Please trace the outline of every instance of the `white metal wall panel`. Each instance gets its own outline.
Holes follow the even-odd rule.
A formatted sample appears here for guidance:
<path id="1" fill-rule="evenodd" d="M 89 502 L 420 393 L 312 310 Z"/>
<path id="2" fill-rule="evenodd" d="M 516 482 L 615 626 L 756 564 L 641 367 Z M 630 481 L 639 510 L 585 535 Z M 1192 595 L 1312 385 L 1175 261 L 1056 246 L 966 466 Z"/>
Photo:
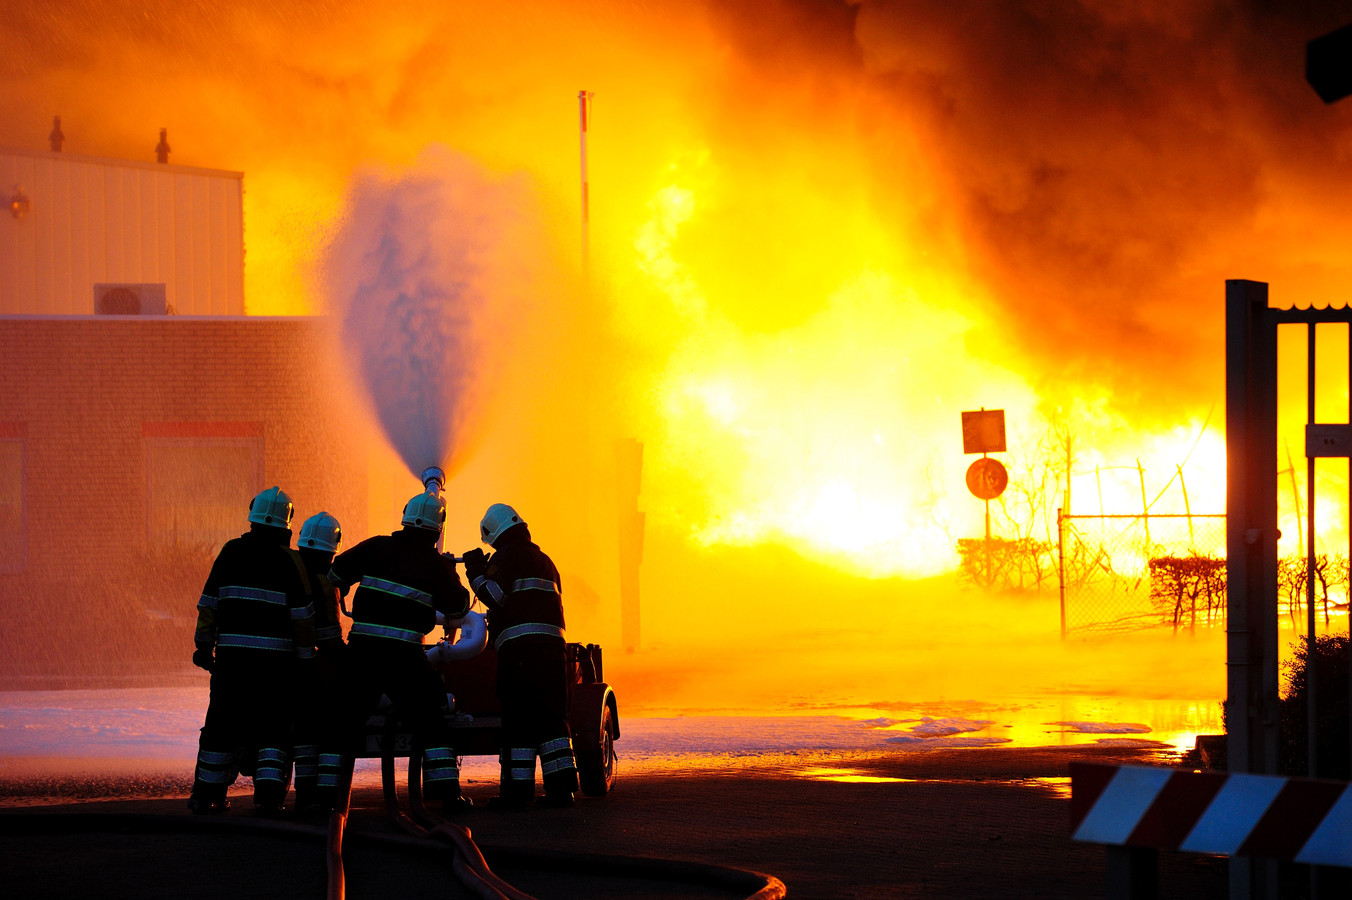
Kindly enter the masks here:
<path id="1" fill-rule="evenodd" d="M 140 200 L 139 233 L 139 272 L 160 274 L 159 233 L 161 218 L 159 199 L 159 191 L 161 180 L 154 177 L 154 173 L 143 170 L 136 170 Z M 138 278 L 138 281 L 162 281 L 166 279 L 160 277 L 152 278 Z M 167 302 L 173 303 L 167 296 Z"/>
<path id="2" fill-rule="evenodd" d="M 18 243 L 20 231 L 19 222 L 7 213 L 2 213 L 0 224 L 0 315 L 15 312 L 10 307 L 18 294 Z M 17 160 L 11 156 L 0 156 L 0 194 L 4 199 L 3 207 L 8 207 L 13 190 L 18 184 Z"/>
<path id="3" fill-rule="evenodd" d="M 192 194 L 192 211 L 191 220 L 193 233 L 192 292 L 197 307 L 208 314 L 212 313 L 210 293 L 211 289 L 210 269 L 211 263 L 210 194 L 208 180 L 199 177 L 189 176 Z"/>
<path id="4" fill-rule="evenodd" d="M 52 264 L 49 277 L 54 304 L 58 312 L 68 314 L 74 312 L 71 293 L 71 216 L 61 214 L 71 208 L 70 166 L 54 165 L 50 168 L 54 201 L 52 205 L 53 214 L 49 217 L 52 225 Z"/>
<path id="5" fill-rule="evenodd" d="M 88 280 L 90 284 L 107 282 L 108 261 L 106 251 L 108 237 L 107 212 L 107 186 L 101 170 L 97 166 L 89 165 L 85 167 L 86 210 L 85 214 L 88 218 L 87 238 L 88 242 L 87 254 L 89 267 Z"/>
<path id="6" fill-rule="evenodd" d="M 224 202 L 226 219 L 225 232 L 225 270 L 227 278 L 227 313 L 233 315 L 243 315 L 245 310 L 243 300 L 244 245 L 242 239 L 243 228 L 242 223 L 243 213 L 242 201 L 243 185 L 241 180 L 233 185 Z M 233 239 L 232 235 L 241 235 L 240 241 Z"/>
<path id="7" fill-rule="evenodd" d="M 32 303 L 31 298 L 35 297 L 37 288 L 36 283 L 39 226 L 31 220 L 34 214 L 31 209 L 26 217 L 16 223 L 19 236 L 17 244 L 18 260 L 18 291 L 15 301 L 15 305 L 21 302 Z M 16 181 L 31 198 L 35 183 L 36 173 L 32 159 L 20 159 L 17 165 Z M 26 311 L 26 308 L 15 308 L 16 312 Z M 30 222 L 29 227 L 24 227 L 24 222 Z"/>
<path id="8" fill-rule="evenodd" d="M 30 212 L 22 220 L 7 215 L 0 231 L 0 314 L 90 314 L 94 311 L 94 283 L 165 283 L 167 301 L 180 315 L 243 315 L 242 177 L 238 173 L 43 152 L 0 149 L 0 188 L 6 201 L 16 185 L 30 197 Z"/>
<path id="9" fill-rule="evenodd" d="M 55 313 L 64 312 L 57 307 L 53 291 L 53 271 L 55 263 L 55 224 L 58 214 L 52 199 L 55 193 L 52 175 L 53 167 L 50 160 L 36 159 L 33 163 L 34 172 L 32 178 L 34 189 L 29 193 L 33 203 L 29 215 L 32 220 L 36 241 L 36 263 L 34 282 L 39 297 L 46 298 L 45 309 L 39 311 Z M 47 202 L 41 203 L 41 198 L 47 198 Z"/>
<path id="10" fill-rule="evenodd" d="M 78 305 L 78 290 L 80 286 L 91 283 L 89 260 L 90 256 L 91 220 L 88 214 L 88 180 L 91 174 L 90 167 L 82 164 L 69 167 L 70 202 L 72 209 L 69 232 L 70 242 L 70 257 L 68 289 L 73 299 L 72 308 Z"/>

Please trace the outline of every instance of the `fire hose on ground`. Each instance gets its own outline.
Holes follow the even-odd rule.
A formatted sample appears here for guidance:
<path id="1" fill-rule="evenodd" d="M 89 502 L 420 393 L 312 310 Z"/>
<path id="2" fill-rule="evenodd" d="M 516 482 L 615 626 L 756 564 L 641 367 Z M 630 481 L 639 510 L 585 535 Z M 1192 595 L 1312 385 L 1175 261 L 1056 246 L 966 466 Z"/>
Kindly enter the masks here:
<path id="1" fill-rule="evenodd" d="M 0 833 L 30 836 L 37 834 L 112 831 L 138 833 L 182 832 L 238 834 L 263 834 L 301 840 L 324 840 L 327 871 L 327 900 L 346 900 L 346 876 L 342 856 L 349 839 L 386 847 L 452 850 L 452 869 L 460 883 L 480 900 L 536 900 L 493 873 L 468 829 L 428 813 L 421 797 L 421 762 L 417 752 L 409 755 L 409 814 L 399 809 L 393 753 L 385 753 L 381 759 L 383 797 L 388 817 L 404 835 L 383 835 L 348 831 L 353 763 L 350 758 L 342 774 L 338 803 L 326 827 L 259 819 L 90 813 L 0 814 Z M 490 847 L 490 855 L 516 866 L 591 876 L 642 878 L 747 891 L 746 900 L 779 900 L 787 895 L 785 885 L 776 877 L 743 869 L 667 859 Z"/>
<path id="2" fill-rule="evenodd" d="M 129 834 L 221 834 L 270 837 L 326 844 L 329 851 L 328 898 L 344 898 L 346 889 L 340 853 L 335 859 L 335 838 L 345 847 L 377 847 L 412 852 L 444 853 L 448 846 L 444 838 L 352 831 L 341 825 L 339 829 L 264 819 L 224 816 L 153 815 L 121 813 L 16 813 L 0 812 L 0 834 L 15 838 L 55 835 L 110 833 Z M 576 875 L 646 879 L 726 889 L 750 900 L 779 900 L 787 895 L 780 879 L 745 869 L 659 858 L 516 849 L 487 846 L 487 855 L 499 864 Z M 518 891 L 514 895 L 497 891 L 476 896 L 493 898 L 530 896 Z M 466 833 L 465 840 L 479 850 Z"/>

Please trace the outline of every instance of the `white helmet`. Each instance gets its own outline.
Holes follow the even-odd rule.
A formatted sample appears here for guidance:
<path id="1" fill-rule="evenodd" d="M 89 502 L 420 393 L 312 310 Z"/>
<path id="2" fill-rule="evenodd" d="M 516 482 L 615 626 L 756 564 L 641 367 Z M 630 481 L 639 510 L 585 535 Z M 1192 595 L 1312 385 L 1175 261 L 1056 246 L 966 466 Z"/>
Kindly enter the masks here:
<path id="1" fill-rule="evenodd" d="M 337 518 L 326 512 L 321 512 L 308 518 L 302 525 L 298 541 L 298 547 L 304 549 L 316 549 L 335 553 L 341 541 L 341 528 Z"/>
<path id="2" fill-rule="evenodd" d="M 426 492 L 414 496 L 405 505 L 402 517 L 402 524 L 406 526 L 410 525 L 440 533 L 446 517 L 446 508 L 444 500 L 437 494 Z"/>
<path id="3" fill-rule="evenodd" d="M 257 494 L 250 503 L 248 518 L 249 522 L 283 528 L 289 527 L 294 513 L 294 507 L 289 496 L 276 485 Z"/>
<path id="4" fill-rule="evenodd" d="M 492 545 L 507 530 L 516 525 L 525 523 L 511 506 L 500 503 L 495 503 L 488 508 L 481 522 L 481 535 L 483 542 Z"/>

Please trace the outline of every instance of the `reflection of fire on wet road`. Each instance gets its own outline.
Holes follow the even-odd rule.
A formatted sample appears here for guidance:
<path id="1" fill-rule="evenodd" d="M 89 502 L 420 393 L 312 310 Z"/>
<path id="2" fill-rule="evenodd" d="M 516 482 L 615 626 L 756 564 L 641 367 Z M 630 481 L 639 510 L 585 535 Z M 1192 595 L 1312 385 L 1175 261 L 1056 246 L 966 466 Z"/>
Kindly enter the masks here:
<path id="1" fill-rule="evenodd" d="M 1205 704 L 1182 705 L 1124 701 L 1113 711 L 1144 714 L 1158 725 L 1122 723 L 1119 717 L 1097 721 L 1052 718 L 1051 706 L 1031 703 L 1015 708 L 989 708 L 982 717 L 925 715 L 869 718 L 829 715 L 632 717 L 622 720 L 623 738 L 617 745 L 621 776 L 762 770 L 821 780 L 872 782 L 907 780 L 880 768 L 932 750 L 975 752 L 984 748 L 1085 747 L 1171 751 L 1191 746 L 1191 735 L 1219 726 Z M 14 805 L 35 792 L 45 796 L 170 796 L 186 791 L 195 755 L 197 728 L 206 697 L 204 688 L 0 693 L 0 784 L 0 805 Z M 497 760 L 487 756 L 466 758 L 464 768 L 469 783 L 496 781 Z M 365 760 L 359 770 L 357 784 L 373 785 L 379 780 L 375 761 Z M 1099 703 L 1058 702 L 1054 708 L 1086 714 L 1103 708 Z"/>

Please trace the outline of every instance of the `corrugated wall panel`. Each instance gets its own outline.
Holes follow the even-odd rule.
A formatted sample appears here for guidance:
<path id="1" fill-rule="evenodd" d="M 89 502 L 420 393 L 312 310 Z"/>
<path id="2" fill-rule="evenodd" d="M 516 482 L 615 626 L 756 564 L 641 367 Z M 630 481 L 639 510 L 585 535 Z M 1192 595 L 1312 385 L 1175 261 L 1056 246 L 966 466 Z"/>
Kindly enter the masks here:
<path id="1" fill-rule="evenodd" d="M 88 309 L 92 312 L 94 308 L 92 285 L 108 281 L 107 243 L 108 239 L 107 212 L 107 183 L 99 167 L 90 164 L 86 181 L 88 218 L 89 218 L 89 245 L 88 250 L 89 266 L 88 281 L 91 286 L 87 295 Z"/>
<path id="2" fill-rule="evenodd" d="M 242 196 L 243 190 L 242 180 L 234 180 L 229 183 L 226 204 L 227 235 L 225 265 L 228 283 L 228 313 L 234 315 L 244 315 L 243 254 Z"/>
<path id="3" fill-rule="evenodd" d="M 52 224 L 53 250 L 52 283 L 52 297 L 57 313 L 68 314 L 74 312 L 73 299 L 71 289 L 71 249 L 72 227 L 71 219 L 72 207 L 70 166 L 54 165 L 51 172 L 53 197 L 52 207 L 55 213 Z"/>
<path id="4" fill-rule="evenodd" d="M 107 168 L 104 174 L 105 188 L 107 193 L 106 216 L 106 274 L 109 282 L 120 282 L 125 280 L 125 258 L 123 225 L 125 202 L 124 198 L 125 187 L 121 169 Z"/>
<path id="5" fill-rule="evenodd" d="M 193 293 L 193 249 L 195 237 L 192 209 L 192 177 L 187 175 L 175 175 L 173 180 L 174 186 L 173 223 L 175 276 L 173 284 L 176 298 L 173 302 L 180 314 L 198 314 Z"/>
<path id="6" fill-rule="evenodd" d="M 142 189 L 141 170 L 123 169 L 123 206 L 120 227 L 123 250 L 124 277 L 120 281 L 135 283 L 146 281 L 141 264 L 141 226 L 145 206 Z"/>
<path id="7" fill-rule="evenodd" d="M 177 307 L 180 301 L 177 282 L 176 257 L 174 235 L 174 227 L 176 203 L 175 196 L 175 179 L 171 177 L 155 177 L 154 181 L 156 194 L 156 232 L 158 265 L 156 271 L 157 281 L 166 283 L 166 302 L 180 312 L 185 312 Z"/>
<path id="8" fill-rule="evenodd" d="M 16 219 L 11 215 L 4 215 L 0 230 L 0 314 L 9 314 L 17 311 L 19 300 L 18 246 L 21 232 L 28 227 L 27 219 Z M 0 190 L 4 191 L 7 198 L 15 187 L 22 187 L 18 174 L 17 161 L 14 157 L 0 156 Z"/>
<path id="9" fill-rule="evenodd" d="M 37 314 L 88 314 L 94 310 L 93 283 L 165 283 L 167 301 L 182 314 L 243 314 L 242 179 L 235 173 L 41 152 L 0 150 L 0 191 L 5 201 L 14 184 L 23 185 L 32 202 L 27 218 L 5 222 L 0 231 L 0 313 Z"/>
<path id="10" fill-rule="evenodd" d="M 209 224 L 210 266 L 208 270 L 209 287 L 211 300 L 211 312 L 215 315 L 224 315 L 229 312 L 228 305 L 226 270 L 224 263 L 227 238 L 226 213 L 226 195 L 225 184 L 219 180 L 210 180 L 207 185 L 208 189 L 208 202 L 207 219 Z"/>
<path id="11" fill-rule="evenodd" d="M 54 192 L 51 161 L 43 159 L 35 159 L 31 182 L 33 186 L 31 196 L 35 198 L 30 214 L 33 220 L 36 244 L 34 276 L 35 296 L 39 313 L 54 314 L 62 312 L 54 301 L 54 275 L 55 225 L 59 213 L 53 202 Z"/>
<path id="12" fill-rule="evenodd" d="M 90 252 L 90 223 L 87 199 L 88 193 L 88 182 L 92 174 L 89 166 L 82 164 L 69 166 L 70 184 L 70 266 L 69 270 L 72 312 L 81 313 L 92 312 L 91 288 L 89 256 Z"/>
<path id="13" fill-rule="evenodd" d="M 212 246 L 211 242 L 210 189 L 208 179 L 194 176 L 192 180 L 193 203 L 192 208 L 193 236 L 193 273 L 192 286 L 194 301 L 194 313 L 211 314 L 217 311 L 212 308 L 211 287 Z"/>
<path id="14" fill-rule="evenodd" d="M 136 170 L 138 174 L 138 182 L 141 212 L 139 224 L 140 244 L 140 264 L 141 280 L 148 283 L 162 282 L 159 248 L 160 243 L 159 230 L 161 226 L 158 194 L 159 183 L 166 180 L 155 173 L 144 170 Z"/>
<path id="15" fill-rule="evenodd" d="M 27 226 L 21 229 L 17 246 L 19 259 L 16 298 L 19 308 L 14 312 L 29 312 L 37 310 L 37 283 L 36 272 L 37 264 L 38 226 L 35 212 L 31 209 L 25 220 Z M 23 186 L 30 199 L 34 197 L 36 173 L 33 159 L 19 158 L 17 162 L 17 182 Z"/>

